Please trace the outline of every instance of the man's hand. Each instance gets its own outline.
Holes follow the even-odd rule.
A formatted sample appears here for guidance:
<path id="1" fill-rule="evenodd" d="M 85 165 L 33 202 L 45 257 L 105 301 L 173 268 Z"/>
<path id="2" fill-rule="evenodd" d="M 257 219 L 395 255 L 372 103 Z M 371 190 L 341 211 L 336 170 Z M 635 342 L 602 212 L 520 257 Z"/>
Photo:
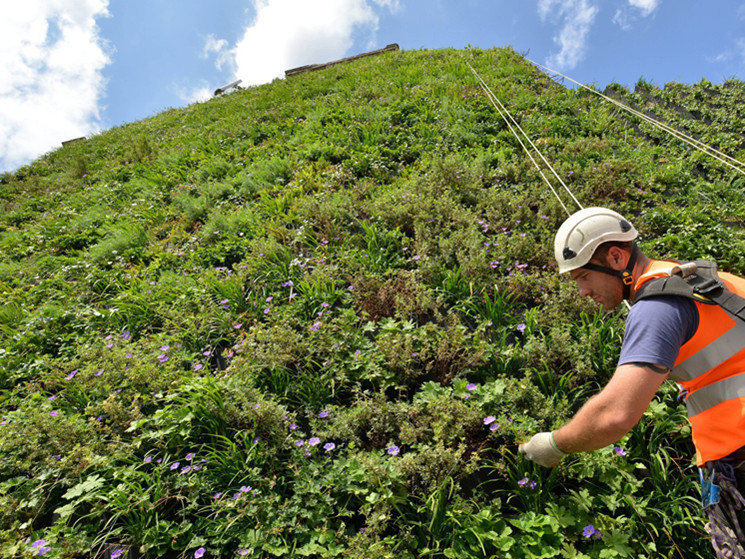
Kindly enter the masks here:
<path id="1" fill-rule="evenodd" d="M 565 453 L 558 447 L 553 439 L 553 434 L 550 432 L 543 432 L 535 435 L 526 443 L 519 446 L 519 452 L 523 454 L 529 459 L 545 467 L 552 467 L 558 464 Z"/>

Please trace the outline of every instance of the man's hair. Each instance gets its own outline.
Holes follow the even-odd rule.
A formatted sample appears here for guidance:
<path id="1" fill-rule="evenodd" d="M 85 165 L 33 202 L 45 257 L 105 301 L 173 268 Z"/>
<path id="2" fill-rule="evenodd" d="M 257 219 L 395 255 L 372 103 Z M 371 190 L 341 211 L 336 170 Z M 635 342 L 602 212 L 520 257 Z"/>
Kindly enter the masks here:
<path id="1" fill-rule="evenodd" d="M 604 261 L 612 247 L 616 247 L 629 251 L 630 254 L 636 245 L 635 245 L 634 241 L 611 241 L 604 243 L 600 244 L 596 249 L 593 255 L 593 259 L 599 259 Z"/>

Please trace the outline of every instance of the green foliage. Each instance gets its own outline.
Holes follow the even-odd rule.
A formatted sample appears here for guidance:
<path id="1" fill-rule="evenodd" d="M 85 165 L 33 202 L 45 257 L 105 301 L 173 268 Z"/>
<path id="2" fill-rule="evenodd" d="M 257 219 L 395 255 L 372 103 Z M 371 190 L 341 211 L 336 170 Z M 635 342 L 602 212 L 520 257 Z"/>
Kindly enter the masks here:
<path id="1" fill-rule="evenodd" d="M 666 387 L 619 447 L 569 457 L 551 471 L 524 460 L 516 447 L 536 430 L 558 427 L 606 382 L 615 367 L 623 331 L 623 313 L 603 316 L 553 269 L 552 236 L 566 214 L 474 81 L 465 56 L 501 98 L 583 204 L 606 204 L 634 216 L 644 250 L 656 257 L 715 258 L 723 269 L 744 273 L 743 178 L 585 93 L 559 87 L 510 49 L 392 52 L 277 81 L 110 130 L 47 155 L 0 180 L 0 556 L 21 558 L 37 552 L 33 542 L 45 539 L 49 557 L 101 557 L 119 550 L 132 556 L 191 557 L 201 547 L 207 556 L 384 558 L 705 557 L 709 552 L 698 499 L 686 413 Z M 668 84 L 662 89 L 641 80 L 634 93 L 615 86 L 607 91 L 742 159 L 742 82 L 733 79 L 717 86 L 703 80 L 695 85 Z"/>

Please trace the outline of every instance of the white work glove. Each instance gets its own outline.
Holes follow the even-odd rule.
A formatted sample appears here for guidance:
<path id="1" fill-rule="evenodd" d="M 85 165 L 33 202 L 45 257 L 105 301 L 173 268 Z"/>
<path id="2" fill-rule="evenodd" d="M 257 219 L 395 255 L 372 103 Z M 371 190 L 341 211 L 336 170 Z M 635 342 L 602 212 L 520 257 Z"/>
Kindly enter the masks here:
<path id="1" fill-rule="evenodd" d="M 554 466 L 560 462 L 561 458 L 567 454 L 560 449 L 553 438 L 553 432 L 543 432 L 535 435 L 526 443 L 519 446 L 519 452 L 525 455 L 528 459 L 546 467 L 550 467 Z"/>

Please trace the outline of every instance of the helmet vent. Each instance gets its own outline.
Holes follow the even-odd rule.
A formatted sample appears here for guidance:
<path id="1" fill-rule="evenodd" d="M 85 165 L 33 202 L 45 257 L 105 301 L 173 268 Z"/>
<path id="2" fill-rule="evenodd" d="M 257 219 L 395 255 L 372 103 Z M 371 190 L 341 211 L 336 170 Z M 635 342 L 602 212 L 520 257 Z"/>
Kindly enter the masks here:
<path id="1" fill-rule="evenodd" d="M 575 258 L 578 254 L 570 248 L 566 246 L 563 250 L 563 255 L 564 259 L 569 260 Z"/>
<path id="2" fill-rule="evenodd" d="M 625 233 L 631 230 L 632 226 L 629 222 L 625 220 L 621 220 L 620 223 L 621 230 L 624 234 Z"/>

